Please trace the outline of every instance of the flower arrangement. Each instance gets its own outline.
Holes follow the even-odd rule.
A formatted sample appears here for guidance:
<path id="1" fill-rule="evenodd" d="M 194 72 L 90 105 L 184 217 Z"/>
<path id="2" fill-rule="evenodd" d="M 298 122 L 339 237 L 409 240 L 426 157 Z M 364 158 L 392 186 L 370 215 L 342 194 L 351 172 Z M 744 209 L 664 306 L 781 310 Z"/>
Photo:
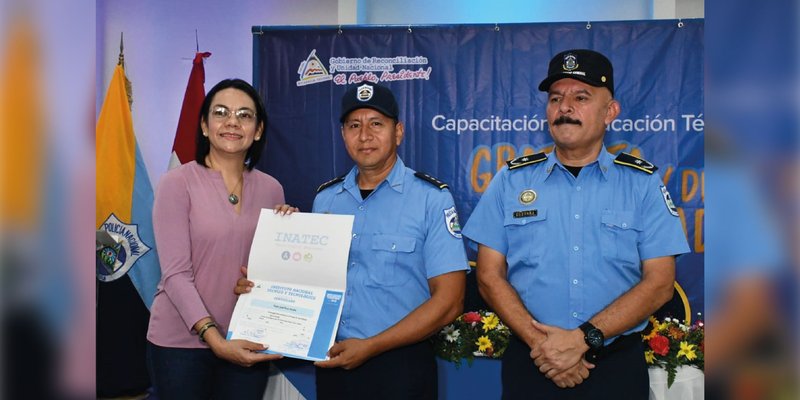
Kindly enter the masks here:
<path id="1" fill-rule="evenodd" d="M 644 342 L 648 345 L 644 355 L 648 365 L 658 366 L 665 369 L 668 374 L 668 388 L 674 382 L 678 366 L 686 365 L 696 367 L 703 370 L 704 366 L 704 323 L 700 320 L 688 326 L 678 319 L 667 317 L 662 322 L 651 316 L 650 321 L 652 328 L 648 333 L 642 335 Z"/>
<path id="2" fill-rule="evenodd" d="M 506 350 L 511 332 L 509 328 L 492 312 L 481 310 L 464 313 L 452 323 L 446 326 L 437 334 L 432 337 L 434 348 L 438 357 L 455 363 L 456 367 L 460 367 L 462 359 L 467 359 L 469 365 L 471 365 L 475 357 L 481 357 L 500 358 Z"/>

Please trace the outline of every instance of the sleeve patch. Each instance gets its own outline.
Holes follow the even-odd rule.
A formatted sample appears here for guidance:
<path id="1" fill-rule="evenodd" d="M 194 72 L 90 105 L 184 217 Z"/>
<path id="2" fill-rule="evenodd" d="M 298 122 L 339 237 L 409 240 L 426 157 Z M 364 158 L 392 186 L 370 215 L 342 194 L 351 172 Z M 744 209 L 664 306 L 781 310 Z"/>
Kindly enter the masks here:
<path id="1" fill-rule="evenodd" d="M 673 216 L 677 217 L 679 216 L 677 208 L 674 203 L 668 191 L 664 185 L 660 185 L 660 189 L 663 197 L 668 210 Z"/>
<path id="2" fill-rule="evenodd" d="M 461 229 L 458 218 L 457 212 L 455 206 L 449 208 L 444 210 L 444 222 L 446 226 L 449 233 L 454 237 L 458 239 L 462 239 Z"/>

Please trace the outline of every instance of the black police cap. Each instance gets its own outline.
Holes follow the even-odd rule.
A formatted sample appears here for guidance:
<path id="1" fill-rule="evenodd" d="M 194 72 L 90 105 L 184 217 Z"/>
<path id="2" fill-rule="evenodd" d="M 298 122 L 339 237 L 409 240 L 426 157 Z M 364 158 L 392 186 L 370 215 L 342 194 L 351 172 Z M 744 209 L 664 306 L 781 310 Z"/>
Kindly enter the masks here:
<path id="1" fill-rule="evenodd" d="M 383 86 L 371 83 L 365 83 L 360 85 L 352 87 L 343 95 L 340 118 L 340 122 L 343 123 L 348 114 L 356 109 L 365 108 L 375 109 L 386 116 L 393 119 L 397 119 L 399 114 L 399 109 L 395 98 L 391 90 Z"/>
<path id="2" fill-rule="evenodd" d="M 613 96 L 614 92 L 613 75 L 613 68 L 611 62 L 603 55 L 595 51 L 584 49 L 574 49 L 561 52 L 554 56 L 549 63 L 548 76 L 539 84 L 538 89 L 545 92 L 549 91 L 550 86 L 556 81 L 565 78 L 575 79 L 596 87 L 604 87 L 608 88 Z"/>

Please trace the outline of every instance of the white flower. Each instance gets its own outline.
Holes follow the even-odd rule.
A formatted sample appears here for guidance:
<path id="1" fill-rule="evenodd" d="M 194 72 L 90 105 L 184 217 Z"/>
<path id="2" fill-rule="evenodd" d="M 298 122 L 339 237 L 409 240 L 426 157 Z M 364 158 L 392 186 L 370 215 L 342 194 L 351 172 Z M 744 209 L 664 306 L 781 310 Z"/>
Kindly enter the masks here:
<path id="1" fill-rule="evenodd" d="M 445 336 L 445 339 L 449 342 L 455 342 L 458 338 L 460 334 L 460 332 L 459 331 L 455 329 L 454 325 L 451 324 L 442 329 L 442 334 L 446 335 Z"/>

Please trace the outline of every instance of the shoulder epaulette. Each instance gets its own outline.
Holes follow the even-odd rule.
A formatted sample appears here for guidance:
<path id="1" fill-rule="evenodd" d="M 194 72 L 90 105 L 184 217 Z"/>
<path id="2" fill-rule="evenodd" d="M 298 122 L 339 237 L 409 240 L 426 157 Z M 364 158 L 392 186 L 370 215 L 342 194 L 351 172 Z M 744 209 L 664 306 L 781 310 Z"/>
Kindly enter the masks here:
<path id="1" fill-rule="evenodd" d="M 347 174 L 343 175 L 325 182 L 318 187 L 317 192 L 318 193 L 327 188 L 337 183 L 342 182 L 345 178 L 346 175 Z"/>
<path id="2" fill-rule="evenodd" d="M 614 163 L 634 168 L 650 174 L 651 174 L 659 168 L 654 165 L 648 161 L 639 158 L 627 153 L 622 152 L 615 158 Z"/>
<path id="3" fill-rule="evenodd" d="M 440 189 L 444 189 L 449 187 L 447 184 L 435 178 L 428 174 L 421 172 L 416 172 L 414 175 L 419 178 L 432 184 Z"/>
<path id="4" fill-rule="evenodd" d="M 506 163 L 509 170 L 511 170 L 538 163 L 547 159 L 546 153 L 540 151 L 540 153 L 518 157 L 507 161 Z"/>

